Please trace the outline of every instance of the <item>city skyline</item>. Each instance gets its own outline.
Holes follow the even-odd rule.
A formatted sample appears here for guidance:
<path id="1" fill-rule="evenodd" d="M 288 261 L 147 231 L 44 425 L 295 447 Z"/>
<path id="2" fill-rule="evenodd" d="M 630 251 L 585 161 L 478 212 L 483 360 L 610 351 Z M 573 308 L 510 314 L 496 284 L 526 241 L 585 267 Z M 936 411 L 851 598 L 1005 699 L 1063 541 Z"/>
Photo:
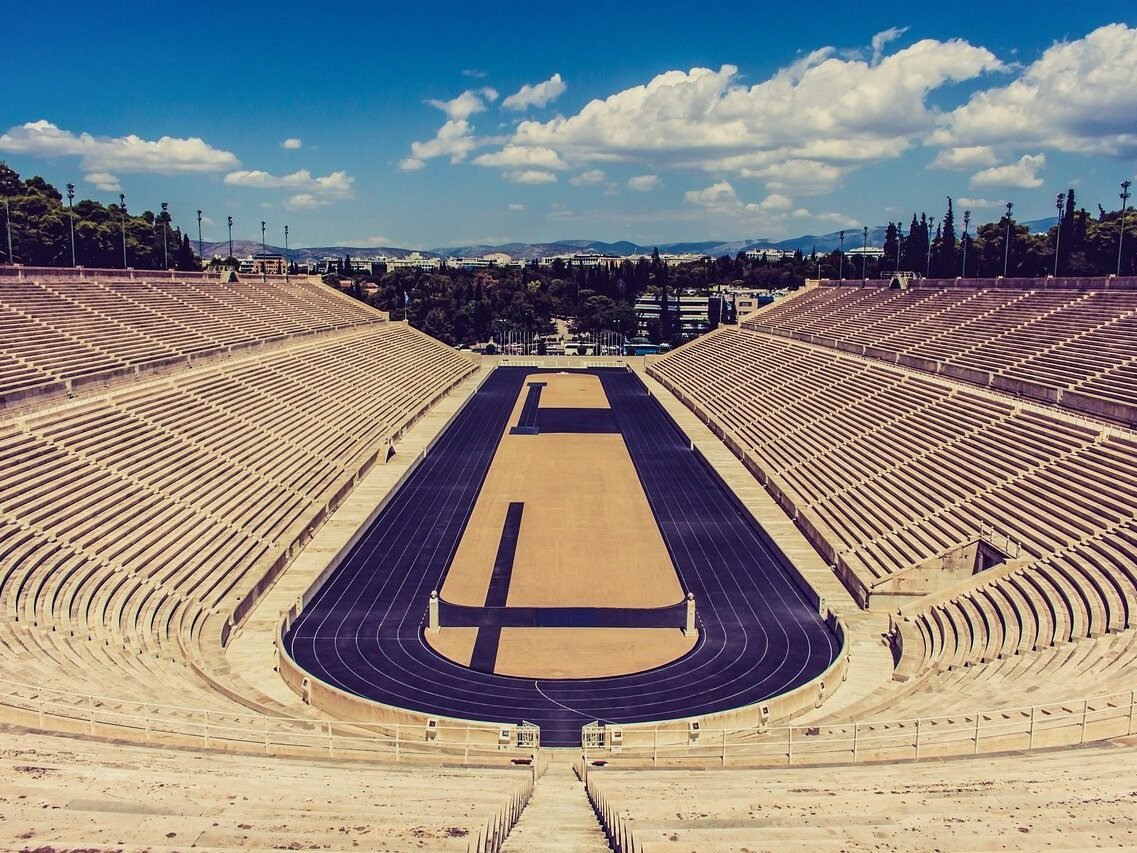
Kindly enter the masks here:
<path id="1" fill-rule="evenodd" d="M 572 17 L 501 3 L 479 9 L 438 4 L 428 11 L 389 11 L 332 3 L 320 9 L 331 25 L 313 33 L 300 4 L 282 3 L 270 21 L 233 22 L 228 8 L 207 2 L 195 18 L 158 18 L 151 7 L 127 2 L 110 15 L 76 7 L 63 22 L 23 5 L 8 14 L 16 32 L 52 32 L 70 46 L 100 42 L 113 49 L 85 63 L 48 61 L 34 39 L 13 40 L 9 65 L 28 72 L 6 78 L 0 110 L 0 158 L 26 177 L 39 173 L 58 187 L 74 182 L 79 196 L 156 211 L 166 201 L 176 225 L 194 235 L 199 207 L 206 240 L 222 240 L 231 214 L 236 238 L 260 240 L 262 219 L 278 246 L 289 223 L 293 245 L 432 246 L 577 238 L 648 243 L 785 237 L 908 220 L 914 211 L 940 217 L 948 195 L 980 221 L 997 220 L 1008 200 L 1021 220 L 1053 216 L 1055 192 L 1075 187 L 1080 207 L 1117 209 L 1118 182 L 1134 177 L 1137 154 L 1137 18 L 1127 4 L 1105 2 L 1089 10 L 1041 2 L 1026 15 L 1005 9 L 944 21 L 936 10 L 886 3 L 852 19 L 821 8 L 802 22 L 791 10 L 766 10 L 747 27 L 734 26 L 727 4 L 705 4 L 697 17 L 667 9 L 648 16 L 581 3 Z"/>

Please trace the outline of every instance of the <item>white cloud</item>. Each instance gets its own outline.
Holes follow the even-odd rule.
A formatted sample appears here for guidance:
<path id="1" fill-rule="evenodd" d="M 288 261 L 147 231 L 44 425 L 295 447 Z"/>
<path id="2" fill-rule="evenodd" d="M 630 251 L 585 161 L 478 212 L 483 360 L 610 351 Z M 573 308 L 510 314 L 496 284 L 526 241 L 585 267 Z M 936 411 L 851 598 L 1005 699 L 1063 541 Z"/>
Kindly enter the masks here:
<path id="1" fill-rule="evenodd" d="M 341 199 L 351 197 L 354 179 L 344 171 L 336 171 L 321 177 L 313 177 L 308 170 L 300 170 L 284 176 L 276 176 L 260 170 L 241 170 L 227 174 L 223 182 L 228 185 L 265 189 L 277 189 L 281 188 L 303 190 L 326 199 Z"/>
<path id="2" fill-rule="evenodd" d="M 525 205 L 516 203 L 512 203 L 507 206 L 510 211 L 519 212 L 524 211 L 527 209 Z"/>
<path id="3" fill-rule="evenodd" d="M 583 172 L 569 179 L 570 184 L 578 186 L 582 186 L 593 185 L 603 183 L 606 177 L 604 171 L 598 169 L 594 169 Z"/>
<path id="4" fill-rule="evenodd" d="M 1027 189 L 1039 188 L 1044 182 L 1038 175 L 1038 171 L 1045 167 L 1046 161 L 1045 153 L 1036 155 L 1025 155 L 1013 164 L 989 168 L 973 175 L 969 182 L 970 187 L 1002 186 Z"/>
<path id="5" fill-rule="evenodd" d="M 939 152 L 928 168 L 938 168 L 952 170 L 965 170 L 977 168 L 994 166 L 998 161 L 993 148 L 989 146 L 963 146 L 944 149 Z"/>
<path id="6" fill-rule="evenodd" d="M 563 81 L 559 73 L 554 73 L 550 79 L 536 84 L 525 84 L 516 92 L 503 100 L 502 105 L 505 109 L 524 110 L 531 106 L 543 107 L 557 98 L 566 91 L 567 86 Z"/>
<path id="7" fill-rule="evenodd" d="M 487 110 L 486 100 L 491 102 L 497 99 L 498 93 L 490 87 L 477 90 L 467 90 L 450 101 L 430 100 L 425 102 L 443 111 L 451 121 L 465 120 L 476 114 Z"/>
<path id="8" fill-rule="evenodd" d="M 356 247 L 388 247 L 393 246 L 395 241 L 390 237 L 383 235 L 375 235 L 366 238 L 358 239 L 345 239 L 336 241 L 336 245 Z"/>
<path id="9" fill-rule="evenodd" d="M 470 117 L 487 109 L 486 101 L 495 101 L 499 95 L 493 88 L 485 87 L 477 90 L 467 90 L 450 101 L 430 100 L 425 102 L 443 111 L 447 116 L 447 120 L 431 140 L 411 142 L 411 156 L 400 161 L 399 168 L 404 171 L 414 171 L 422 168 L 427 160 L 448 155 L 453 165 L 465 161 L 470 152 L 492 140 L 482 141 L 474 137 Z"/>
<path id="10" fill-rule="evenodd" d="M 761 229 L 769 235 L 786 234 L 788 222 L 806 220 L 828 226 L 847 227 L 859 226 L 858 221 L 846 215 L 834 212 L 815 213 L 804 207 L 793 209 L 792 199 L 778 194 L 770 194 L 760 203 L 746 202 L 739 198 L 733 185 L 729 181 L 721 180 L 701 190 L 687 191 L 684 196 L 685 203 L 701 207 L 708 216 L 719 218 L 730 223 L 732 227 Z M 795 229 L 802 227 L 799 222 L 794 222 Z"/>
<path id="11" fill-rule="evenodd" d="M 106 192 L 121 192 L 122 188 L 118 178 L 114 175 L 108 172 L 95 172 L 85 175 L 84 180 L 88 183 L 93 185 L 98 190 Z"/>
<path id="12" fill-rule="evenodd" d="M 890 43 L 901 37 L 908 31 L 908 27 L 893 27 L 873 35 L 871 42 L 872 52 L 872 65 L 875 66 L 879 64 L 883 56 L 884 48 Z"/>
<path id="13" fill-rule="evenodd" d="M 793 205 L 792 199 L 780 194 L 774 193 L 767 196 L 759 205 L 763 210 L 774 211 L 781 211 L 791 209 Z"/>
<path id="14" fill-rule="evenodd" d="M 990 200 L 982 198 L 961 198 L 956 199 L 955 206 L 959 209 L 987 209 L 1003 207 L 1006 201 L 1000 200 Z"/>
<path id="15" fill-rule="evenodd" d="M 285 207 L 290 210 L 300 210 L 316 208 L 327 204 L 327 202 L 323 202 L 310 193 L 300 193 L 292 196 L 285 204 Z"/>
<path id="16" fill-rule="evenodd" d="M 504 173 L 504 177 L 511 182 L 521 184 L 535 184 L 556 182 L 557 178 L 554 173 L 542 170 L 534 169 L 526 170 L 508 171 Z"/>
<path id="17" fill-rule="evenodd" d="M 1137 29 L 1118 23 L 1104 26 L 1075 41 L 1055 43 L 1008 85 L 975 93 L 967 103 L 944 117 L 942 125 L 930 136 L 931 143 L 944 146 L 1012 145 L 1021 149 L 1026 147 L 1051 148 L 1067 152 L 1132 158 L 1137 156 Z"/>
<path id="18" fill-rule="evenodd" d="M 302 139 L 290 137 L 285 139 L 281 143 L 281 147 L 287 150 L 296 150 L 302 148 Z"/>
<path id="19" fill-rule="evenodd" d="M 627 185 L 629 188 L 638 192 L 648 192 L 662 186 L 662 181 L 656 174 L 646 174 L 629 178 Z"/>
<path id="20" fill-rule="evenodd" d="M 575 115 L 520 123 L 510 141 L 514 146 L 549 148 L 570 164 L 623 162 L 649 165 L 655 173 L 667 168 L 756 177 L 779 182 L 767 185 L 772 192 L 797 191 L 796 175 L 810 192 L 829 188 L 857 165 L 896 157 L 934 129 L 938 114 L 926 105 L 929 94 L 949 83 L 967 80 L 1003 66 L 990 51 L 957 39 L 945 42 L 923 40 L 871 63 L 862 59 L 839 59 L 832 47 L 814 51 L 754 86 L 742 85 L 736 68 L 727 64 L 717 71 L 704 68 L 664 72 L 648 82 L 589 103 Z M 885 34 L 878 40 L 881 51 L 892 37 Z"/>
<path id="21" fill-rule="evenodd" d="M 553 149 L 541 147 L 523 147 L 507 144 L 501 151 L 479 155 L 474 161 L 475 165 L 519 168 L 524 167 L 531 167 L 545 169 L 564 169 L 568 166 Z"/>
<path id="22" fill-rule="evenodd" d="M 462 76 L 473 78 L 484 78 L 489 75 L 486 71 L 478 69 L 463 69 L 461 72 Z"/>
<path id="23" fill-rule="evenodd" d="M 0 151 L 46 157 L 80 156 L 82 168 L 94 172 L 141 173 L 173 174 L 178 173 L 206 173 L 223 171 L 241 165 L 236 156 L 230 152 L 212 147 L 199 138 L 177 138 L 165 136 L 157 140 L 145 140 L 133 134 L 121 137 L 97 137 L 87 133 L 74 134 L 43 119 L 10 128 L 0 136 Z"/>

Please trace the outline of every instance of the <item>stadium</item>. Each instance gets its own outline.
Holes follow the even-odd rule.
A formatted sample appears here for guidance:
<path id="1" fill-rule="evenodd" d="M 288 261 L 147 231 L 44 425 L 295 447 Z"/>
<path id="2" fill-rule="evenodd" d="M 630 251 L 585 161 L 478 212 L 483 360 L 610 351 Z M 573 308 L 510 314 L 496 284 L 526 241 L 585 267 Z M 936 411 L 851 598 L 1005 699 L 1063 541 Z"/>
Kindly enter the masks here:
<path id="1" fill-rule="evenodd" d="M 1129 844 L 1137 689 L 1132 609 L 1137 602 L 1137 279 L 819 281 L 664 355 L 643 357 L 483 356 L 457 350 L 309 277 L 0 266 L 0 576 L 5 846 L 30 849 L 255 848 L 674 850 L 1079 847 Z"/>

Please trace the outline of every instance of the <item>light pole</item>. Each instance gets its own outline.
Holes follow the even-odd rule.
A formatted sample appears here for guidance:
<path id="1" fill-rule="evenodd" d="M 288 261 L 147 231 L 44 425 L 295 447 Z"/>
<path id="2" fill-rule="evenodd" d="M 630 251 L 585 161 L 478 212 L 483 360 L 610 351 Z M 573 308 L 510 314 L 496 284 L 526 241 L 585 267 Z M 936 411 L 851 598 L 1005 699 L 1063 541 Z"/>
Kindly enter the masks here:
<path id="1" fill-rule="evenodd" d="M 1006 213 L 1007 223 L 1005 239 L 1004 265 L 1003 278 L 1007 277 L 1009 261 L 1009 254 L 1011 227 L 1011 215 L 1013 207 L 1013 202 L 1006 202 Z"/>
<path id="2" fill-rule="evenodd" d="M 198 251 L 199 261 L 204 265 L 202 233 L 202 217 L 203 211 L 199 208 L 197 211 L 198 239 Z"/>
<path id="3" fill-rule="evenodd" d="M 76 254 L 74 224 L 73 201 L 75 193 L 75 185 L 69 182 L 66 187 L 68 201 L 70 225 L 72 268 L 76 267 Z"/>
<path id="4" fill-rule="evenodd" d="M 925 278 L 930 278 L 930 259 L 932 243 L 931 229 L 936 217 L 932 217 L 928 219 L 927 231 L 928 239 L 926 263 L 926 271 Z"/>
<path id="5" fill-rule="evenodd" d="M 7 238 L 7 247 L 9 264 L 14 265 L 14 258 L 12 244 L 11 221 L 9 199 L 5 197 L 4 202 L 6 214 L 5 218 Z"/>
<path id="6" fill-rule="evenodd" d="M 1122 264 L 1122 250 L 1123 246 L 1125 222 L 1127 209 L 1127 202 L 1130 196 L 1129 188 L 1132 184 L 1131 180 L 1126 180 L 1121 183 L 1122 192 L 1120 196 L 1122 203 L 1120 222 L 1119 247 L 1117 269 L 1117 276 L 1120 277 Z"/>
<path id="7" fill-rule="evenodd" d="M 227 217 L 228 231 L 228 239 L 229 251 L 226 266 L 231 268 L 233 257 L 232 226 L 233 228 L 233 218 L 231 215 Z"/>
<path id="8" fill-rule="evenodd" d="M 289 241 L 289 227 L 287 224 L 284 226 L 285 258 L 284 257 L 286 285 L 289 281 L 290 267 L 290 262 L 288 249 Z"/>
<path id="9" fill-rule="evenodd" d="M 261 222 L 262 238 L 262 278 L 267 281 L 267 250 L 265 233 L 266 227 L 266 223 L 263 219 Z"/>
<path id="10" fill-rule="evenodd" d="M 1057 218 L 1056 233 L 1055 252 L 1054 277 L 1058 277 L 1061 229 L 1063 224 L 1063 212 L 1065 197 L 1065 193 L 1059 193 L 1056 198 Z"/>
<path id="11" fill-rule="evenodd" d="M 899 220 L 896 227 L 896 233 L 897 237 L 896 242 L 896 264 L 895 268 L 898 277 L 900 264 L 900 254 L 901 244 L 903 240 L 902 226 Z"/>
<path id="12" fill-rule="evenodd" d="M 164 268 L 169 271 L 168 257 L 167 234 L 167 228 L 166 224 L 169 217 L 168 210 L 168 204 L 165 202 L 161 202 L 161 212 L 160 217 L 163 234 Z"/>
<path id="13" fill-rule="evenodd" d="M 862 267 L 862 286 L 865 286 L 867 282 L 867 273 L 866 269 L 867 257 L 867 234 L 868 230 L 867 225 L 863 227 Z"/>
<path id="14" fill-rule="evenodd" d="M 839 233 L 840 241 L 840 269 L 839 280 L 843 281 L 843 259 L 844 261 L 843 245 L 845 234 L 845 230 L 841 230 Z"/>
<path id="15" fill-rule="evenodd" d="M 968 278 L 968 227 L 971 223 L 971 210 L 964 210 L 963 215 L 963 239 L 959 242 L 963 242 L 963 267 L 960 273 L 960 278 L 964 279 Z"/>
<path id="16" fill-rule="evenodd" d="M 123 257 L 123 266 L 124 270 L 128 268 L 127 253 L 126 230 L 126 218 L 125 195 L 120 192 L 120 201 L 122 221 L 122 235 Z"/>

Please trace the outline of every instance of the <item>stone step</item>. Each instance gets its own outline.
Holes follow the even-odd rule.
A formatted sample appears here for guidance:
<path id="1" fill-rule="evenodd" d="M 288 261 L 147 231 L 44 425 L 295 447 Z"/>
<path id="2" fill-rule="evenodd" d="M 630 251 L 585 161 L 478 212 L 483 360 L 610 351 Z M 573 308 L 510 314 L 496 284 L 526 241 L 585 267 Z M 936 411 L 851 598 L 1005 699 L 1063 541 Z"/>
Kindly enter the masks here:
<path id="1" fill-rule="evenodd" d="M 533 851 L 572 851 L 576 853 L 600 853 L 611 849 L 595 815 L 583 786 L 568 763 L 554 763 L 538 783 L 518 822 L 510 832 L 502 848 L 503 853 L 517 853 Z"/>

